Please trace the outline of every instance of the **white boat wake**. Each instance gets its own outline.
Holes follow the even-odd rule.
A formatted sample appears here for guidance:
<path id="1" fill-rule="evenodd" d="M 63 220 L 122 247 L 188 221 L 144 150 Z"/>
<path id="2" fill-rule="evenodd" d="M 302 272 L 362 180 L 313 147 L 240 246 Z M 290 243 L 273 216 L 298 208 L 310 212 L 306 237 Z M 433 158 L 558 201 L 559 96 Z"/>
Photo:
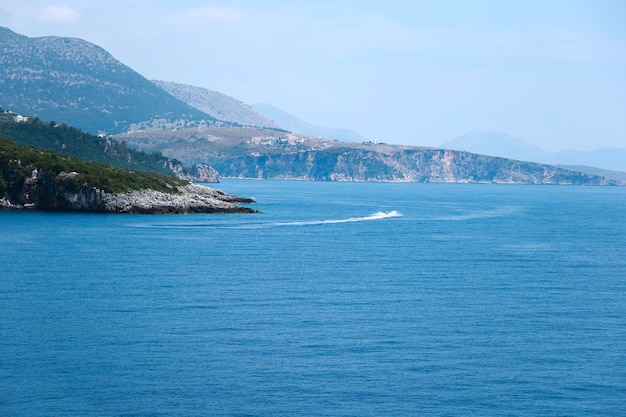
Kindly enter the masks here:
<path id="1" fill-rule="evenodd" d="M 136 224 L 128 225 L 129 227 L 142 228 L 177 229 L 190 228 L 209 227 L 235 229 L 255 229 L 275 227 L 294 226 L 308 226 L 334 224 L 349 223 L 370 221 L 381 220 L 396 217 L 404 216 L 396 210 L 385 212 L 377 212 L 368 216 L 347 218 L 343 219 L 315 220 L 282 222 L 268 222 L 232 223 L 189 223 L 185 222 L 178 224 Z"/>
<path id="2" fill-rule="evenodd" d="M 314 225 L 335 224 L 348 223 L 369 221 L 386 219 L 396 217 L 402 217 L 403 215 L 395 210 L 387 212 L 377 212 L 369 216 L 340 219 L 321 220 L 303 221 L 286 222 L 278 223 L 273 223 L 272 226 L 293 226 Z"/>

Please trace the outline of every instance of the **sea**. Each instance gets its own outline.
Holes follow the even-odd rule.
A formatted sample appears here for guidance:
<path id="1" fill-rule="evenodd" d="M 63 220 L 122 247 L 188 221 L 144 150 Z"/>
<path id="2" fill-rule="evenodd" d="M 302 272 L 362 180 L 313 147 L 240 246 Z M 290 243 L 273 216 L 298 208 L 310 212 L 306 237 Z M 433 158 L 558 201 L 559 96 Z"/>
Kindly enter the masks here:
<path id="1" fill-rule="evenodd" d="M 264 181 L 225 179 L 217 187 L 227 192 L 257 199 L 258 214 L 134 215 L 0 211 L 0 414 L 6 416 L 626 416 L 626 187 L 607 187 Z"/>

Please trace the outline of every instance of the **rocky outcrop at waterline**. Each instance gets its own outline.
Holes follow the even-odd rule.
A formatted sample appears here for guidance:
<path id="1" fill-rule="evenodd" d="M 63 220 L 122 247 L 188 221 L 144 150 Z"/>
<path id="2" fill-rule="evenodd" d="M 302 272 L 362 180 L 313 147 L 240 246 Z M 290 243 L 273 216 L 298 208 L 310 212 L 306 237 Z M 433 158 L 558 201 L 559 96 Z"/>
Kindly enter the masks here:
<path id="1" fill-rule="evenodd" d="M 105 195 L 101 203 L 105 212 L 126 213 L 158 214 L 171 213 L 253 213 L 257 211 L 238 204 L 254 204 L 255 200 L 230 195 L 218 190 L 194 184 L 179 188 L 179 193 L 167 193 L 151 190 L 136 190 L 129 193 L 113 195 Z"/>
<path id="2" fill-rule="evenodd" d="M 0 208 L 13 209 L 24 209 L 54 211 L 76 211 L 102 213 L 172 214 L 193 213 L 254 213 L 256 210 L 238 204 L 254 204 L 254 200 L 231 195 L 215 189 L 200 185 L 192 184 L 179 187 L 171 192 L 166 192 L 148 189 L 134 190 L 122 193 L 108 193 L 95 187 L 83 186 L 76 190 L 59 187 L 56 183 L 76 177 L 77 173 L 73 172 L 69 173 L 62 172 L 52 181 L 40 181 L 42 174 L 36 173 L 34 177 L 27 178 L 20 190 L 13 190 L 4 194 L 0 201 Z"/>
<path id="3" fill-rule="evenodd" d="M 230 195 L 218 190 L 204 186 L 193 184 L 179 178 L 144 172 L 134 172 L 91 161 L 87 161 L 34 148 L 21 146 L 5 138 L 0 137 L 0 208 L 13 209 L 26 209 L 56 211 L 75 211 L 107 213 L 251 213 L 256 211 L 239 204 L 253 204 L 254 200 Z"/>

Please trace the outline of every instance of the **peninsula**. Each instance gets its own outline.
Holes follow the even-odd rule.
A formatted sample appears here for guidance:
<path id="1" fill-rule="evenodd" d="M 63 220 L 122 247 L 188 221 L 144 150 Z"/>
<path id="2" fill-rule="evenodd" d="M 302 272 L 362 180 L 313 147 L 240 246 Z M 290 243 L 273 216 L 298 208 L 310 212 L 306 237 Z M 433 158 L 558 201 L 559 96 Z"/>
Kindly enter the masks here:
<path id="1" fill-rule="evenodd" d="M 147 172 L 136 172 L 38 149 L 19 145 L 7 138 L 0 137 L 0 208 L 58 211 L 75 211 L 109 213 L 135 213 L 150 214 L 173 213 L 253 213 L 257 211 L 239 204 L 254 204 L 252 199 L 230 195 L 218 190 L 173 177 Z"/>

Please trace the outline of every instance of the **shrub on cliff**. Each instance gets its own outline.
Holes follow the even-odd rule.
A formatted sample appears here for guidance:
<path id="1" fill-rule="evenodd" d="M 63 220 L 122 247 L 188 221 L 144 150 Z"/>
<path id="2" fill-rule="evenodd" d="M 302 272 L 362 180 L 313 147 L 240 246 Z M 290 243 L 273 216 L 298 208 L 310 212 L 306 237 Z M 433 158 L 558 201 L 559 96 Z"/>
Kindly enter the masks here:
<path id="1" fill-rule="evenodd" d="M 54 180 L 56 186 L 63 187 L 69 191 L 85 186 L 97 188 L 106 192 L 115 194 L 137 189 L 151 189 L 170 193 L 177 192 L 177 187 L 188 184 L 189 182 L 172 177 L 146 172 L 135 172 L 96 162 L 86 161 L 68 156 L 19 145 L 7 138 L 0 136 L 0 192 L 5 193 L 12 188 L 21 187 L 29 177 L 36 177 L 41 171 Z M 56 178 L 62 173 L 77 173 L 69 177 L 64 176 L 62 180 Z"/>
<path id="2" fill-rule="evenodd" d="M 15 121 L 16 114 L 9 111 L 5 111 L 0 108 L 0 135 L 9 138 L 19 144 L 91 161 L 99 162 L 129 170 L 152 172 L 165 175 L 173 175 L 174 173 L 169 165 L 180 166 L 184 170 L 181 163 L 177 160 L 164 157 L 159 151 L 151 154 L 129 148 L 124 141 L 119 142 L 115 139 L 95 136 L 63 123 L 58 124 L 54 121 L 47 122 L 35 117 L 29 117 L 20 122 Z"/>

